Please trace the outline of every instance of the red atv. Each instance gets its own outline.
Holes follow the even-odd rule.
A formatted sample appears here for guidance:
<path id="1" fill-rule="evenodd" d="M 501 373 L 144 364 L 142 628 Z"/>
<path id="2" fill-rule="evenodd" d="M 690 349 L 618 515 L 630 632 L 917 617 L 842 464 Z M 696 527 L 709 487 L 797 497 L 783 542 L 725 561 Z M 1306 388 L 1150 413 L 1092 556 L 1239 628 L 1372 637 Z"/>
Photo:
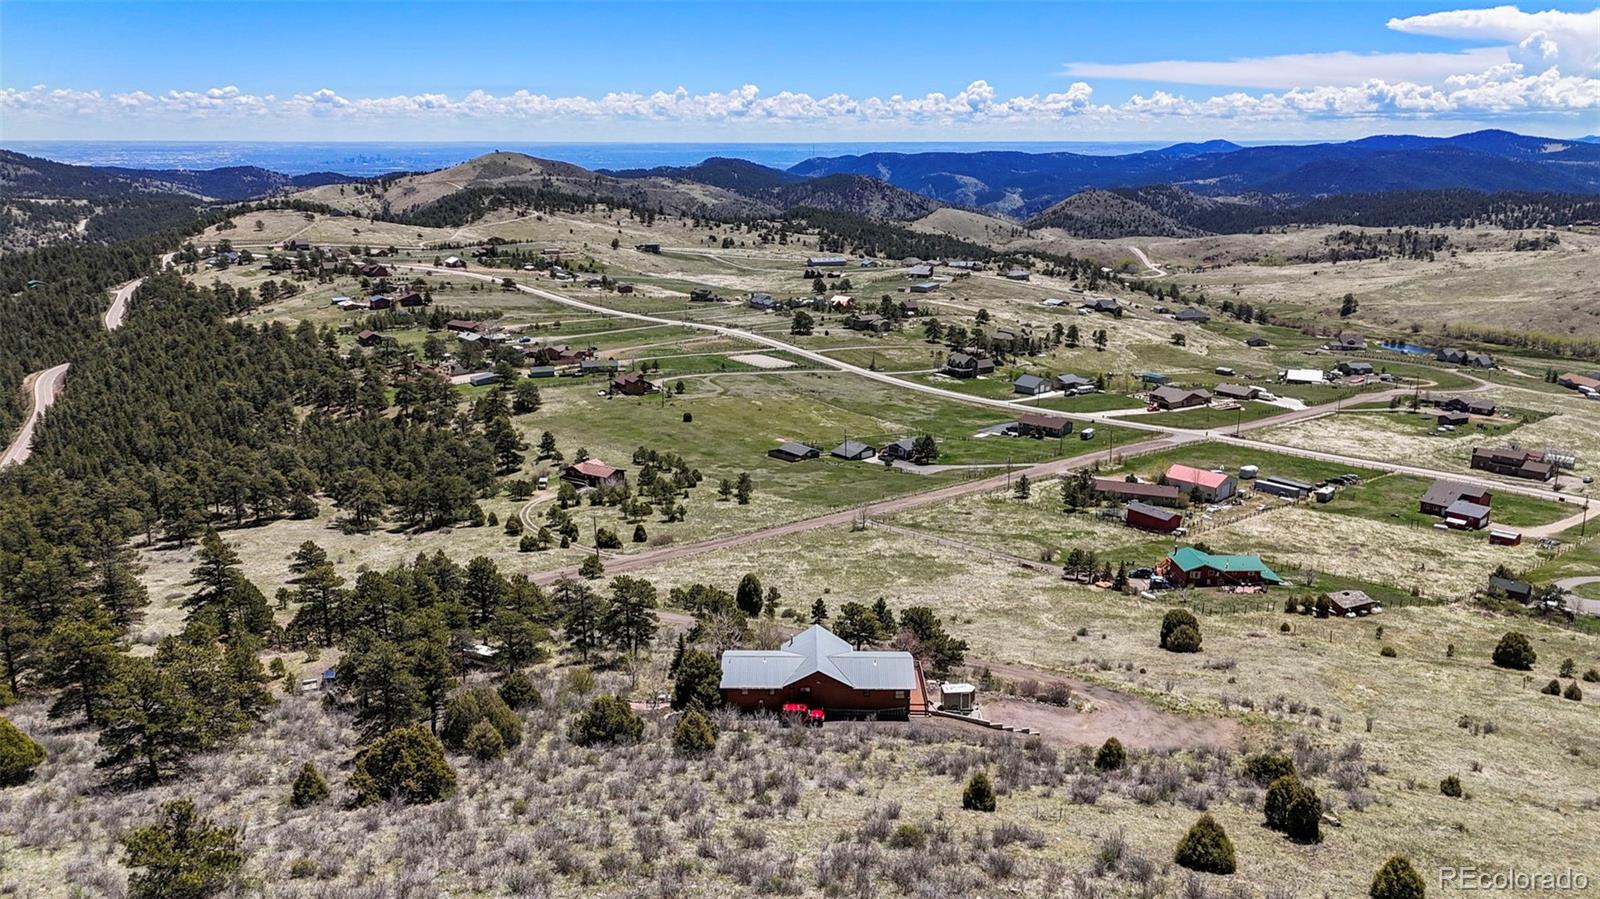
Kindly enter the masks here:
<path id="1" fill-rule="evenodd" d="M 780 726 L 787 727 L 797 724 L 807 726 L 810 710 L 805 703 L 785 703 L 782 708 L 779 716 Z"/>
<path id="2" fill-rule="evenodd" d="M 825 717 L 824 710 L 820 708 L 813 708 L 808 711 L 805 722 L 805 725 L 809 727 L 821 728 L 823 726 Z"/>

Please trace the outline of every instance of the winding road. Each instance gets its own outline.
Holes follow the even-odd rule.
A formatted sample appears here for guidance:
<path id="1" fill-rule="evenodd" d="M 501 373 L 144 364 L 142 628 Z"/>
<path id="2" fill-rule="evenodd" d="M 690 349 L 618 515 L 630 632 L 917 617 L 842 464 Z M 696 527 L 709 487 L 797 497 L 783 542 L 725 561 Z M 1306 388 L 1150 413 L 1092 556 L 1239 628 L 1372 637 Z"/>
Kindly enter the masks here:
<path id="1" fill-rule="evenodd" d="M 69 362 L 60 364 L 31 374 L 24 380 L 24 389 L 31 387 L 31 407 L 23 422 L 0 457 L 0 467 L 24 463 L 31 455 L 33 434 L 45 411 L 56 401 L 65 385 Z M 142 277 L 114 288 L 110 305 L 102 317 L 103 326 L 108 330 L 115 330 L 125 323 L 129 302 L 143 281 Z M 163 269 L 172 263 L 175 253 L 168 253 L 161 256 L 160 265 Z"/>

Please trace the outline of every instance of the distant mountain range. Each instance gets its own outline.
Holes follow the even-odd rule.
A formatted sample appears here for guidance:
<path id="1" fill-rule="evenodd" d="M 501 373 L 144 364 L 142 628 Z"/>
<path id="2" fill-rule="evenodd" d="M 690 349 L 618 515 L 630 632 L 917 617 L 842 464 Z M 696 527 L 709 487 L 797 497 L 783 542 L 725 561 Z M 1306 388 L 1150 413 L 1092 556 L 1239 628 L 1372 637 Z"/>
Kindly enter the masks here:
<path id="1" fill-rule="evenodd" d="M 150 169 L 69 165 L 0 149 L 0 195 L 7 198 L 36 197 L 88 199 L 139 194 L 184 194 L 195 198 L 227 201 L 247 199 L 279 192 L 353 180 L 337 173 L 323 172 L 292 176 L 253 166 L 238 166 L 204 170 Z"/>
<path id="2" fill-rule="evenodd" d="M 957 206 L 1088 237 L 1112 237 L 1132 234 L 1186 236 L 1314 221 L 1419 224 L 1435 221 L 1491 221 L 1539 224 L 1585 217 L 1600 194 L 1600 138 L 1560 140 L 1490 130 L 1443 138 L 1383 134 L 1349 142 L 1248 147 L 1218 139 L 1112 156 L 1014 151 L 875 153 L 809 159 L 785 171 L 737 158 L 711 157 L 695 165 L 607 171 L 509 152 L 489 153 L 444 169 L 358 179 L 330 172 L 291 176 L 254 166 L 183 170 L 75 166 L 0 149 L 0 201 L 119 199 L 123 205 L 165 197 L 161 221 L 171 221 L 183 205 L 284 195 L 351 213 L 436 225 L 464 225 L 493 209 L 578 204 L 598 200 L 640 209 L 731 220 L 776 217 L 804 207 L 880 221 L 912 221 L 945 206 Z M 26 219 L 69 234 L 74 218 L 34 201 Z M 1485 196 L 1514 194 L 1521 211 L 1511 212 L 1510 202 Z"/>
<path id="3" fill-rule="evenodd" d="M 1121 156 L 1091 156 L 1068 153 L 1033 154 L 1014 152 L 942 153 L 879 153 L 808 160 L 790 169 L 790 173 L 813 177 L 845 173 L 868 175 L 947 203 L 977 208 L 1025 219 L 1082 190 L 1172 185 L 1206 196 L 1261 195 L 1304 198 L 1344 193 L 1461 188 L 1487 192 L 1512 191 L 1600 194 L 1600 144 L 1531 137 L 1491 129 L 1442 139 L 1390 134 L 1341 143 L 1242 147 L 1223 141 L 1189 144 Z"/>

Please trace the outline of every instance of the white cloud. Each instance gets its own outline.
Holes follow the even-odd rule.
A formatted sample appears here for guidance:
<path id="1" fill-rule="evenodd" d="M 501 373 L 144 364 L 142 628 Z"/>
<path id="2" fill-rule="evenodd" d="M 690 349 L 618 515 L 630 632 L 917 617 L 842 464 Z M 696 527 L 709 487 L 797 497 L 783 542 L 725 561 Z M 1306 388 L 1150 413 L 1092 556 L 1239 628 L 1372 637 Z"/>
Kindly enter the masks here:
<path id="1" fill-rule="evenodd" d="M 1451 53 L 1357 53 L 1345 51 L 1246 58 L 1221 61 L 1171 60 L 1108 64 L 1082 62 L 1065 65 L 1064 74 L 1081 77 L 1106 78 L 1186 84 L 1288 89 L 1307 85 L 1352 86 L 1373 79 L 1431 82 L 1465 71 L 1479 71 L 1508 61 L 1511 53 L 1504 47 L 1487 47 Z"/>
<path id="2" fill-rule="evenodd" d="M 695 95 L 682 87 L 650 93 L 618 92 L 595 97 L 543 95 L 521 90 L 504 95 L 475 90 L 460 96 L 432 93 L 379 97 L 347 97 L 328 87 L 283 98 L 249 93 L 234 85 L 199 90 L 135 91 L 114 94 L 39 86 L 0 89 L 0 108 L 10 125 L 45 137 L 58 135 L 87 120 L 113 122 L 127 133 L 157 133 L 163 136 L 256 133 L 335 136 L 467 133 L 584 134 L 601 125 L 635 136 L 692 124 L 707 134 L 734 128 L 754 139 L 822 130 L 832 133 L 945 135 L 959 129 L 991 136 L 1021 134 L 1045 136 L 1119 128 L 1125 134 L 1152 120 L 1209 124 L 1215 130 L 1255 124 L 1445 119 L 1486 122 L 1505 115 L 1591 115 L 1600 108 L 1600 78 L 1564 74 L 1556 66 L 1532 73 L 1519 63 L 1503 61 L 1474 73 L 1448 75 L 1433 83 L 1373 76 L 1352 84 L 1327 84 L 1264 92 L 1238 91 L 1194 98 L 1166 91 L 1134 96 L 1119 104 L 1095 103 L 1093 87 L 1079 80 L 1060 92 L 1003 97 L 988 81 L 976 80 L 954 93 L 932 92 L 919 96 L 855 97 L 843 94 L 816 96 L 791 90 L 767 94 L 754 84 Z"/>
<path id="3" fill-rule="evenodd" d="M 1535 73 L 1554 67 L 1569 75 L 1600 75 L 1600 9 L 1582 13 L 1554 11 L 1525 12 L 1514 6 L 1499 6 L 1493 8 L 1454 10 L 1388 20 L 1387 27 L 1400 32 L 1461 40 L 1505 42 L 1511 46 L 1510 59 Z"/>

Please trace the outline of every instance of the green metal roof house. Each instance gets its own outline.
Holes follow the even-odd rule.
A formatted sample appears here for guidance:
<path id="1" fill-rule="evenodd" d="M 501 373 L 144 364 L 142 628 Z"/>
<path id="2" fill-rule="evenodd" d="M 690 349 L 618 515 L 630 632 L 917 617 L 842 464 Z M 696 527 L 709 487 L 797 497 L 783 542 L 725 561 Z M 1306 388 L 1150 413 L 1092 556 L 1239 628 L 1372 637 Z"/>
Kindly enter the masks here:
<path id="1" fill-rule="evenodd" d="M 1170 554 L 1160 567 L 1160 573 L 1176 585 L 1193 587 L 1274 585 L 1283 583 L 1282 579 L 1265 564 L 1259 556 L 1210 554 L 1193 547 L 1183 547 Z"/>

